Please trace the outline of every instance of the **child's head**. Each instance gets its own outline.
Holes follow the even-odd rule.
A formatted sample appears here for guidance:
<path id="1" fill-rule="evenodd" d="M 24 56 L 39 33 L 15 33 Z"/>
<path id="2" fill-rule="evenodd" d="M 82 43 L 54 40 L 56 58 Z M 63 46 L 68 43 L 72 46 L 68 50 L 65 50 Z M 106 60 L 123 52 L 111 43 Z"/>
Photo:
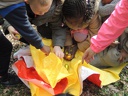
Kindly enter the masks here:
<path id="1" fill-rule="evenodd" d="M 47 13 L 50 8 L 53 0 L 25 0 L 25 2 L 29 4 L 31 9 L 34 13 L 38 15 L 42 15 L 46 13 L 46 11 Z"/>
<path id="2" fill-rule="evenodd" d="M 62 10 L 64 18 L 65 18 L 65 21 L 66 23 L 69 27 L 74 26 L 78 29 L 83 25 L 83 22 L 85 22 L 91 18 L 93 13 L 95 0 L 90 0 L 92 1 L 88 0 L 65 0 L 65 2 L 64 2 Z"/>

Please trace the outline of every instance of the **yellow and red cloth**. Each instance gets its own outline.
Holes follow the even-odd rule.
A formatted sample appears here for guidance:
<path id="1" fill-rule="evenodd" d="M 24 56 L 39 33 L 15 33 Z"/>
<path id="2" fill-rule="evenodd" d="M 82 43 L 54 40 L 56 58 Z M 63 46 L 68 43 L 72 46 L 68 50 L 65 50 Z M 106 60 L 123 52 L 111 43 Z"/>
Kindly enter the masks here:
<path id="1" fill-rule="evenodd" d="M 51 52 L 48 56 L 44 56 L 46 55 L 38 49 L 32 46 L 30 46 L 31 54 L 33 56 L 24 56 L 20 57 L 24 59 L 20 60 L 19 60 L 13 64 L 13 68 L 14 70 L 24 83 L 25 84 L 30 88 L 31 92 L 31 96 L 52 96 L 61 93 L 69 92 L 71 94 L 75 96 L 80 96 L 81 92 L 82 94 L 82 89 L 83 85 L 82 84 L 83 80 L 87 79 L 91 81 L 93 83 L 100 87 L 107 85 L 111 83 L 115 82 L 120 79 L 119 74 L 126 64 L 123 64 L 120 66 L 112 68 L 108 68 L 103 70 L 97 68 L 85 62 L 83 65 L 81 62 L 81 60 L 83 53 L 78 50 L 76 54 L 74 59 L 71 61 L 62 60 L 58 58 L 55 54 Z M 44 39 L 43 41 L 46 45 L 51 46 L 52 46 L 51 40 L 48 40 Z M 69 67 L 65 67 L 65 65 L 67 66 Z"/>

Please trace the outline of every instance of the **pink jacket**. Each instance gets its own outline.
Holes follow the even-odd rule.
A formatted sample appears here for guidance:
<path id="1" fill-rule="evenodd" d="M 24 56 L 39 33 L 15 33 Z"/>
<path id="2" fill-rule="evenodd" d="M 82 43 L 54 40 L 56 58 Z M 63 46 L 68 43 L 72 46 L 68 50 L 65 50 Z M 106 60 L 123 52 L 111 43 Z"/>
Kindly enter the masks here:
<path id="1" fill-rule="evenodd" d="M 117 5 L 111 15 L 103 24 L 98 32 L 98 34 L 97 35 L 92 37 L 91 40 L 91 46 L 90 46 L 93 51 L 97 53 L 101 52 L 103 50 L 108 46 L 117 38 L 120 36 L 128 25 L 128 0 L 121 0 Z"/>

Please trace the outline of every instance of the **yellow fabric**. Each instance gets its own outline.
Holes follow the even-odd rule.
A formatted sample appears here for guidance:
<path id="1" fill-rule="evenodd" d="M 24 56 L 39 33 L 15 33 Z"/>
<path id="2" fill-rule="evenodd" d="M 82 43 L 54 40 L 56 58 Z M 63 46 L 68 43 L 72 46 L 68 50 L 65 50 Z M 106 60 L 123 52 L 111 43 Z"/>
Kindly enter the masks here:
<path id="1" fill-rule="evenodd" d="M 101 87 L 109 84 L 115 82 L 120 79 L 119 74 L 121 71 L 128 63 L 121 64 L 120 66 L 110 68 L 102 69 L 97 68 L 91 65 L 86 63 L 85 61 L 83 65 L 82 63 L 82 65 L 95 71 L 99 73 L 100 75 L 100 79 L 102 82 L 101 83 Z M 79 51 L 77 55 L 78 55 L 78 54 L 82 56 L 83 53 Z"/>
<path id="2" fill-rule="evenodd" d="M 75 96 L 79 96 L 81 94 L 82 88 L 78 74 L 78 69 L 80 66 L 84 66 L 93 70 L 99 73 L 100 74 L 101 86 L 103 86 L 111 83 L 116 81 L 120 79 L 119 74 L 122 69 L 126 64 L 124 64 L 116 68 L 111 68 L 102 70 L 90 65 L 91 64 L 85 64 L 87 63 L 81 64 L 81 58 L 83 53 L 79 51 L 77 51 L 75 58 L 71 61 L 61 60 L 53 53 L 52 52 L 48 55 L 50 56 L 45 56 L 41 51 L 36 49 L 32 46 L 30 47 L 32 55 L 35 65 L 36 70 L 41 77 L 42 77 L 44 81 L 48 83 L 54 88 L 57 83 L 58 82 L 63 78 L 67 77 L 68 81 L 68 84 L 65 90 L 65 92 L 68 92 L 74 95 Z M 30 87 L 32 95 L 33 96 L 44 96 L 45 93 L 45 96 L 52 96 L 52 95 L 41 88 L 31 83 L 30 82 Z M 43 41 L 46 45 L 51 46 L 52 46 L 51 40 L 44 39 Z M 69 67 L 66 67 L 67 66 Z"/>
<path id="3" fill-rule="evenodd" d="M 52 86 L 53 89 L 57 83 L 58 82 L 63 78 L 64 78 L 70 75 L 66 68 L 63 66 L 62 60 L 59 59 L 54 53 L 50 53 L 49 56 L 45 56 L 45 54 L 39 50 L 38 50 L 31 46 L 31 51 L 32 55 L 35 65 L 36 70 L 41 77 L 43 78 L 43 80 Z M 49 45 L 47 46 L 51 46 L 51 45 L 50 41 L 51 43 L 50 39 L 47 44 Z M 45 44 L 45 41 L 44 42 Z"/>
<path id="4" fill-rule="evenodd" d="M 120 79 L 119 74 L 121 71 L 126 65 L 127 64 L 123 64 L 117 67 L 110 68 L 104 69 L 102 69 L 102 70 L 90 65 L 91 64 L 84 64 L 84 66 L 93 70 L 94 70 L 100 74 L 100 79 L 102 82 L 101 83 L 101 87 L 109 84 L 115 82 Z"/>
<path id="5" fill-rule="evenodd" d="M 37 86 L 32 83 L 29 83 L 30 87 L 31 91 L 30 89 L 31 93 L 31 96 L 53 96 L 48 92 L 44 90 L 44 89 Z"/>

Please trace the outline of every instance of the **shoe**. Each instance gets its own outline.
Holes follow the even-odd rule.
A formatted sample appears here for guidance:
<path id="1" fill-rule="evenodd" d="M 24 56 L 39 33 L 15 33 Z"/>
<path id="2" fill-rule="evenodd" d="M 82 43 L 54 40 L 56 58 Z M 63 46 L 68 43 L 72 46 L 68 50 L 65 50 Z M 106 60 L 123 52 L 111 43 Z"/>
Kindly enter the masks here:
<path id="1" fill-rule="evenodd" d="M 19 80 L 18 76 L 12 74 L 8 74 L 6 75 L 5 75 L 0 78 L 0 84 L 4 86 L 13 86 L 17 84 L 21 84 L 22 83 L 20 79 Z"/>
<path id="2" fill-rule="evenodd" d="M 75 54 L 78 48 L 76 44 L 75 45 L 65 46 L 64 49 L 64 59 L 68 61 L 71 61 L 75 56 Z"/>

